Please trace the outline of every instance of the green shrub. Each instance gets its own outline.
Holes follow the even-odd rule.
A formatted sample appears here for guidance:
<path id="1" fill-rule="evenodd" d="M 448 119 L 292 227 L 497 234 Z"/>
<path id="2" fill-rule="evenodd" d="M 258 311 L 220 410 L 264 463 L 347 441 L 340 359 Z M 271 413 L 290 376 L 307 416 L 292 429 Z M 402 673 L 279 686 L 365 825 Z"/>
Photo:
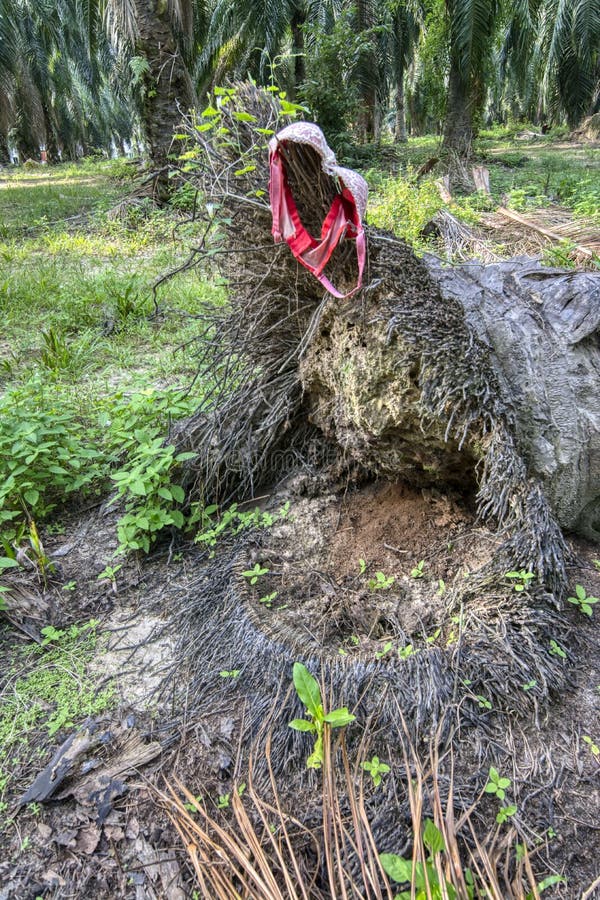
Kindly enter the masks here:
<path id="1" fill-rule="evenodd" d="M 21 388 L 9 391 L 0 398 L 0 532 L 4 540 L 11 540 L 18 531 L 19 522 L 26 516 L 36 519 L 45 517 L 70 494 L 91 491 L 103 476 L 102 454 L 89 442 L 84 424 L 74 415 L 73 407 L 59 394 L 55 394 L 37 377 Z"/>
<path id="2" fill-rule="evenodd" d="M 141 549 L 147 552 L 161 530 L 169 525 L 179 529 L 184 527 L 185 519 L 180 507 L 185 498 L 184 489 L 172 478 L 180 463 L 195 456 L 191 451 L 177 454 L 173 445 L 165 446 L 161 437 L 146 440 L 141 439 L 136 450 L 127 460 L 126 464 L 111 476 L 117 488 L 117 495 L 114 500 L 121 498 L 125 499 L 126 513 L 118 522 L 119 553 Z"/>
<path id="3" fill-rule="evenodd" d="M 421 233 L 424 227 L 443 206 L 438 189 L 432 180 L 415 181 L 409 166 L 406 177 L 384 179 L 376 195 L 371 199 L 369 210 L 369 219 L 372 224 L 392 231 L 409 242 L 417 245 L 422 242 Z"/>

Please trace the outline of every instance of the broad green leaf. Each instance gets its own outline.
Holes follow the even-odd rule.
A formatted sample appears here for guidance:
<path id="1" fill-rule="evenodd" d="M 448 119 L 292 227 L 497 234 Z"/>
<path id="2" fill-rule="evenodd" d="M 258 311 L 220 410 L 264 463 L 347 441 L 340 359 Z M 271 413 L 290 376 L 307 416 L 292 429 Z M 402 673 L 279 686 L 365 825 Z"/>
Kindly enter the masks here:
<path id="1" fill-rule="evenodd" d="M 31 506 L 35 506 L 38 502 L 39 498 L 39 491 L 33 488 L 27 491 L 26 491 L 24 495 L 25 499 Z"/>
<path id="2" fill-rule="evenodd" d="M 184 518 L 183 513 L 179 510 L 172 510 L 171 515 L 172 521 L 175 526 L 180 529 L 184 527 Z"/>
<path id="3" fill-rule="evenodd" d="M 294 663 L 293 670 L 293 680 L 298 696 L 305 706 L 308 712 L 314 717 L 318 716 L 319 707 L 321 706 L 321 694 L 319 684 L 302 663 Z"/>
<path id="4" fill-rule="evenodd" d="M 0 557 L 0 569 L 5 569 L 10 568 L 19 567 L 19 563 L 16 560 L 9 557 Z"/>
<path id="5" fill-rule="evenodd" d="M 178 485 L 171 485 L 170 489 L 173 499 L 177 502 L 182 503 L 185 498 L 185 493 L 182 487 Z"/>
<path id="6" fill-rule="evenodd" d="M 295 730 L 303 732 L 316 732 L 316 725 L 312 722 L 305 719 L 294 719 L 289 723 L 289 727 Z"/>
<path id="7" fill-rule="evenodd" d="M 248 112 L 242 111 L 237 111 L 232 114 L 236 120 L 242 122 L 256 122 L 256 117 Z"/>
<path id="8" fill-rule="evenodd" d="M 411 882 L 412 878 L 412 861 L 403 858 L 395 854 L 385 854 L 380 854 L 379 859 L 383 869 L 390 878 L 396 882 L 400 883 Z"/>
<path id="9" fill-rule="evenodd" d="M 354 721 L 356 717 L 348 712 L 347 706 L 332 711 L 324 716 L 324 721 L 331 725 L 334 728 L 344 727 Z"/>
<path id="10" fill-rule="evenodd" d="M 445 850 L 445 843 L 441 832 L 440 831 L 431 819 L 426 819 L 425 826 L 423 832 L 423 841 L 432 856 L 440 852 Z"/>

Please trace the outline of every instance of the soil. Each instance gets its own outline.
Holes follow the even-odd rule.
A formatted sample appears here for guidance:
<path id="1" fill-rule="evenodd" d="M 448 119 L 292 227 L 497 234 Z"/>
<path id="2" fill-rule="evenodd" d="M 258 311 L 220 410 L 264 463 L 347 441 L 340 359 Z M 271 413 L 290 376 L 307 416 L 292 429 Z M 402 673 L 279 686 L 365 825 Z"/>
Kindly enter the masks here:
<path id="1" fill-rule="evenodd" d="M 289 684 L 289 663 L 301 653 L 351 672 L 370 665 L 380 678 L 399 665 L 385 645 L 419 650 L 403 662 L 407 672 L 430 653 L 440 661 L 451 638 L 455 612 L 449 598 L 492 557 L 499 538 L 476 521 L 469 497 L 385 482 L 312 488 L 310 477 L 296 476 L 267 505 L 276 510 L 286 498 L 291 500 L 290 515 L 266 532 L 241 536 L 210 561 L 196 545 L 162 546 L 146 559 L 128 558 L 116 577 L 116 590 L 97 577 L 114 552 L 116 511 L 99 508 L 66 523 L 66 534 L 45 536 L 48 553 L 59 551 L 60 574 L 46 592 L 32 582 L 30 587 L 45 597 L 57 626 L 98 616 L 104 635 L 92 667 L 100 683 L 112 677 L 119 693 L 119 705 L 94 725 L 103 739 L 76 763 L 57 796 L 36 806 L 12 807 L 1 833 L 0 898 L 172 898 L 192 897 L 194 883 L 188 859 L 155 791 L 176 775 L 195 794 L 224 795 L 243 774 L 244 754 L 239 745 L 248 717 L 248 689 L 268 708 L 274 704 L 269 671 L 259 684 L 241 640 L 244 616 L 281 683 Z M 568 876 L 568 886 L 546 891 L 545 897 L 579 898 L 596 877 L 600 850 L 598 762 L 582 736 L 600 737 L 598 625 L 568 605 L 561 615 L 563 634 L 556 635 L 569 649 L 569 686 L 549 701 L 541 694 L 525 714 L 475 709 L 455 745 L 457 785 L 471 783 L 491 757 L 518 785 L 521 825 L 537 850 L 532 862 L 540 877 L 556 870 Z M 10 799 L 13 804 L 70 734 L 67 729 L 52 738 L 35 734 L 40 761 L 15 774 Z M 598 548 L 579 540 L 572 542 L 578 561 L 570 573 L 572 584 L 584 583 L 589 594 L 599 595 Z M 214 607 L 212 633 L 221 635 L 222 649 L 207 641 L 204 623 L 194 635 L 186 609 Z M 270 570 L 257 587 L 238 576 L 257 561 Z M 288 766 L 290 792 L 306 777 L 301 753 Z M 2 648 L 7 654 L 25 635 L 10 624 L 2 627 Z M 90 763 L 94 773 L 109 772 L 101 802 L 86 778 Z M 222 669 L 232 669 L 242 657 L 242 677 L 220 678 L 212 660 L 223 660 Z M 230 606 L 219 608 L 215 572 L 222 572 Z M 126 757 L 128 747 L 134 747 L 135 760 L 115 776 L 109 767 Z M 379 571 L 394 581 L 386 588 L 368 587 Z M 293 798 L 297 816 L 304 802 L 310 796 L 297 792 Z M 207 683 L 217 683 L 213 700 L 201 692 Z M 60 588 L 71 579 L 78 587 L 71 593 Z M 275 590 L 279 595 L 269 604 L 259 601 Z M 385 744 L 393 760 L 392 735 Z"/>

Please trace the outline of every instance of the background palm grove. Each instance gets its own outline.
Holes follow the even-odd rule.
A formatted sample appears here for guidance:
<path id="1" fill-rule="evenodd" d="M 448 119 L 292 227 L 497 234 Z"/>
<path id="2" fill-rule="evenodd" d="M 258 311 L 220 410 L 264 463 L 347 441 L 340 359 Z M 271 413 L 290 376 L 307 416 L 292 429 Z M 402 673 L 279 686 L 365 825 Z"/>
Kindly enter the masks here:
<path id="1" fill-rule="evenodd" d="M 545 126 L 566 122 L 571 127 L 599 109 L 600 5 L 597 0 L 390 0 L 350 4 L 327 0 L 286 0 L 260 3 L 218 0 L 214 3 L 186 0 L 0 0 L 0 163 L 6 163 L 15 150 L 20 160 L 37 159 L 43 144 L 50 162 L 71 159 L 95 149 L 111 152 L 131 143 L 143 142 L 155 164 L 163 164 L 180 111 L 203 97 L 212 84 L 249 76 L 265 86 L 274 80 L 311 111 L 333 143 L 375 141 L 391 129 L 397 142 L 411 135 L 443 132 L 445 149 L 465 154 L 481 124 L 522 119 Z"/>

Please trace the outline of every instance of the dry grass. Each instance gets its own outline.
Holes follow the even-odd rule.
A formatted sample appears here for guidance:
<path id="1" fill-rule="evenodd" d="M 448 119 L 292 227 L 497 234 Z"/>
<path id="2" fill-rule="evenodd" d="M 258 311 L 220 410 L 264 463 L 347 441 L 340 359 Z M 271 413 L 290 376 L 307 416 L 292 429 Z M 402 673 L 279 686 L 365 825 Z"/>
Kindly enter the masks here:
<path id="1" fill-rule="evenodd" d="M 269 792 L 257 789 L 252 779 L 253 766 L 250 758 L 245 792 L 232 791 L 230 808 L 223 814 L 197 799 L 176 777 L 158 797 L 180 836 L 190 860 L 202 898 L 224 900 L 392 900 L 399 888 L 386 875 L 367 810 L 360 758 L 365 758 L 370 738 L 366 732 L 352 764 L 343 735 L 334 742 L 330 732 L 325 735 L 320 797 L 308 798 L 320 806 L 320 824 L 310 827 L 303 823 L 302 798 L 294 798 L 299 810 L 296 816 L 287 812 L 271 766 L 271 733 L 260 750 L 266 759 L 270 776 Z M 441 787 L 441 757 L 433 742 L 425 756 L 420 756 L 410 739 L 400 710 L 404 728 L 402 751 L 407 778 L 403 788 L 409 798 L 412 827 L 412 884 L 400 896 L 441 900 L 485 898 L 492 900 L 521 900 L 525 897 L 540 898 L 531 858 L 524 843 L 518 859 L 516 852 L 517 829 L 512 826 L 481 828 L 481 817 L 474 817 L 479 798 L 468 809 L 459 811 L 454 796 L 451 759 L 449 789 Z M 432 819 L 444 844 L 442 849 L 432 853 L 423 837 L 427 819 Z"/>

